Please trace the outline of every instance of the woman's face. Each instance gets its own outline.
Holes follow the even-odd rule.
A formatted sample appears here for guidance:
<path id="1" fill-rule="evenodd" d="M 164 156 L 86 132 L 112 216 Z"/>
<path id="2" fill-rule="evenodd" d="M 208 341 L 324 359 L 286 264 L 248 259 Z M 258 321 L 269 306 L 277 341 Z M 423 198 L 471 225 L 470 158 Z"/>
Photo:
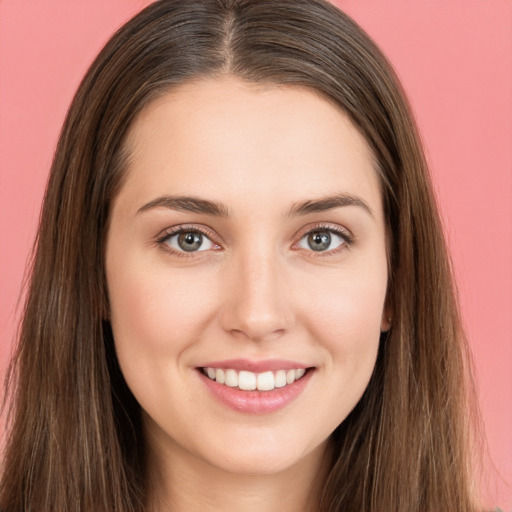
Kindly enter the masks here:
<path id="1" fill-rule="evenodd" d="M 113 206 L 106 253 L 106 269 L 113 331 L 118 359 L 127 383 L 143 410 L 145 426 L 149 439 L 165 457 L 212 465 L 231 472 L 266 474 L 287 469 L 323 452 L 328 437 L 356 405 L 367 385 L 374 368 L 381 330 L 389 327 L 384 313 L 387 279 L 385 228 L 379 183 L 368 145 L 341 110 L 309 89 L 258 85 L 228 77 L 180 86 L 147 106 L 135 121 L 127 141 L 130 156 L 125 182 Z"/>

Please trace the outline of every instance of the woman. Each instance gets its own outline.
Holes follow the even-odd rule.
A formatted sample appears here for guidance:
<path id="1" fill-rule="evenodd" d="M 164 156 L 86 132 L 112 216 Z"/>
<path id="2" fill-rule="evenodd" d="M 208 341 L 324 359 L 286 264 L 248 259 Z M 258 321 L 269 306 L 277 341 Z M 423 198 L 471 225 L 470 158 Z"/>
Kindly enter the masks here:
<path id="1" fill-rule="evenodd" d="M 123 27 L 107 44 L 83 80 L 64 125 L 45 198 L 30 289 L 12 379 L 14 409 L 0 496 L 1 510 L 226 510 L 360 510 L 474 511 L 468 449 L 468 359 L 453 291 L 449 264 L 419 139 L 398 82 L 379 50 L 355 24 L 333 6 L 318 0 L 232 1 L 165 1 L 154 3 Z"/>

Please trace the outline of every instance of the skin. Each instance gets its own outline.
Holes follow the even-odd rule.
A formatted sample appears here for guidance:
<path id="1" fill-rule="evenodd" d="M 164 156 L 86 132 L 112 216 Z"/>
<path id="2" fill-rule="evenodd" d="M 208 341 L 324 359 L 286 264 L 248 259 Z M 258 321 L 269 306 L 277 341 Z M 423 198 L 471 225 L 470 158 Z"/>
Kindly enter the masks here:
<path id="1" fill-rule="evenodd" d="M 387 281 L 385 226 L 379 182 L 369 146 L 342 111 L 315 92 L 301 87 L 256 85 L 228 76 L 181 85 L 148 105 L 135 120 L 126 143 L 130 155 L 126 180 L 113 206 L 106 250 L 106 268 L 112 325 L 119 362 L 126 381 L 143 410 L 152 479 L 151 498 L 154 509 L 165 510 L 172 502 L 173 510 L 306 511 L 316 497 L 328 450 L 328 437 L 356 405 L 368 383 L 375 363 L 380 332 L 389 328 L 385 305 Z M 235 358 L 254 360 L 279 359 L 298 361 L 315 368 L 303 392 L 283 409 L 269 414 L 246 414 L 228 408 L 208 393 L 198 369 L 209 362 Z M 225 215 L 186 211 L 160 206 L 144 206 L 165 195 L 195 197 L 222 204 Z M 180 252 L 175 237 L 163 239 L 170 229 L 182 226 L 204 230 L 207 236 L 199 252 Z M 292 213 L 296 205 L 336 194 L 348 194 L 364 203 L 327 208 L 323 211 Z M 327 250 L 313 251 L 308 243 L 308 232 L 338 230 Z M 353 240 L 349 243 L 342 238 L 347 233 Z"/>

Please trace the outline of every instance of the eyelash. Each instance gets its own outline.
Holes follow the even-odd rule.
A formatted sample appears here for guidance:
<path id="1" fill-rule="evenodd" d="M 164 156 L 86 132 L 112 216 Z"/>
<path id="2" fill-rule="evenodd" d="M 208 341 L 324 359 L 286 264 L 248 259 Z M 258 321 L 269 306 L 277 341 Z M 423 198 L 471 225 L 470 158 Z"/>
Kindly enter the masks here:
<path id="1" fill-rule="evenodd" d="M 166 229 L 156 240 L 156 244 L 166 251 L 177 257 L 190 258 L 197 257 L 197 253 L 208 252 L 206 251 L 191 251 L 189 254 L 185 251 L 178 251 L 170 247 L 166 242 L 173 236 L 186 232 L 192 232 L 200 233 L 211 241 L 216 246 L 220 245 L 216 242 L 215 242 L 210 230 L 208 230 L 201 226 L 193 225 L 180 225 Z"/>
<path id="2" fill-rule="evenodd" d="M 197 253 L 208 252 L 208 250 L 187 252 L 185 251 L 178 251 L 170 247 L 166 242 L 173 236 L 186 232 L 195 232 L 200 233 L 210 240 L 216 246 L 220 245 L 216 242 L 210 231 L 201 226 L 195 225 L 179 225 L 172 228 L 166 229 L 156 240 L 156 244 L 166 251 L 177 257 L 188 258 L 198 257 Z M 303 250 L 314 255 L 314 257 L 329 257 L 345 250 L 353 244 L 355 240 L 353 236 L 346 230 L 330 224 L 318 224 L 308 228 L 300 234 L 298 241 L 294 243 L 292 247 L 294 247 L 307 236 L 315 232 L 326 232 L 333 233 L 341 238 L 344 242 L 338 247 L 334 249 L 326 251 Z M 301 250 L 300 248 L 295 250 Z"/>
<path id="3" fill-rule="evenodd" d="M 341 238 L 344 242 L 338 247 L 334 249 L 326 251 L 321 251 L 305 250 L 306 252 L 311 253 L 316 258 L 326 258 L 338 254 L 353 245 L 355 241 L 354 236 L 349 231 L 338 226 L 335 226 L 331 224 L 321 223 L 308 228 L 300 234 L 298 242 L 294 243 L 294 247 L 302 240 L 309 235 L 315 232 L 326 232 L 333 233 Z"/>

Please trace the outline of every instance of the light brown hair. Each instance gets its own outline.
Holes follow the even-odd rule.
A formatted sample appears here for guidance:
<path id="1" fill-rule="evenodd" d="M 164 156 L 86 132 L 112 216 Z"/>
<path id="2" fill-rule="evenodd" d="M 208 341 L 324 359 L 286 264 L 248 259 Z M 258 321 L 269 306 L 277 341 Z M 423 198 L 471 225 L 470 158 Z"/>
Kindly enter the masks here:
<path id="1" fill-rule="evenodd" d="M 420 141 L 404 94 L 390 65 L 368 36 L 340 10 L 321 0 L 161 0 L 148 7 L 113 35 L 90 68 L 76 93 L 61 133 L 45 197 L 19 343 L 10 373 L 11 419 L 0 490 L 0 506 L 4 512 L 141 511 L 145 508 L 146 469 L 144 440 L 139 407 L 125 383 L 117 364 L 109 322 L 104 267 L 104 250 L 111 204 L 123 182 L 126 134 L 135 116 L 153 99 L 175 86 L 197 78 L 231 74 L 252 82 L 301 85 L 314 89 L 343 109 L 364 136 L 375 157 L 382 187 L 388 236 L 390 280 L 387 300 L 393 316 L 391 331 L 382 336 L 376 368 L 366 392 L 351 414 L 331 435 L 335 453 L 317 510 L 371 512 L 473 512 L 468 445 L 468 416 L 472 409 L 468 397 L 468 356 L 455 297 L 450 263 Z"/>

